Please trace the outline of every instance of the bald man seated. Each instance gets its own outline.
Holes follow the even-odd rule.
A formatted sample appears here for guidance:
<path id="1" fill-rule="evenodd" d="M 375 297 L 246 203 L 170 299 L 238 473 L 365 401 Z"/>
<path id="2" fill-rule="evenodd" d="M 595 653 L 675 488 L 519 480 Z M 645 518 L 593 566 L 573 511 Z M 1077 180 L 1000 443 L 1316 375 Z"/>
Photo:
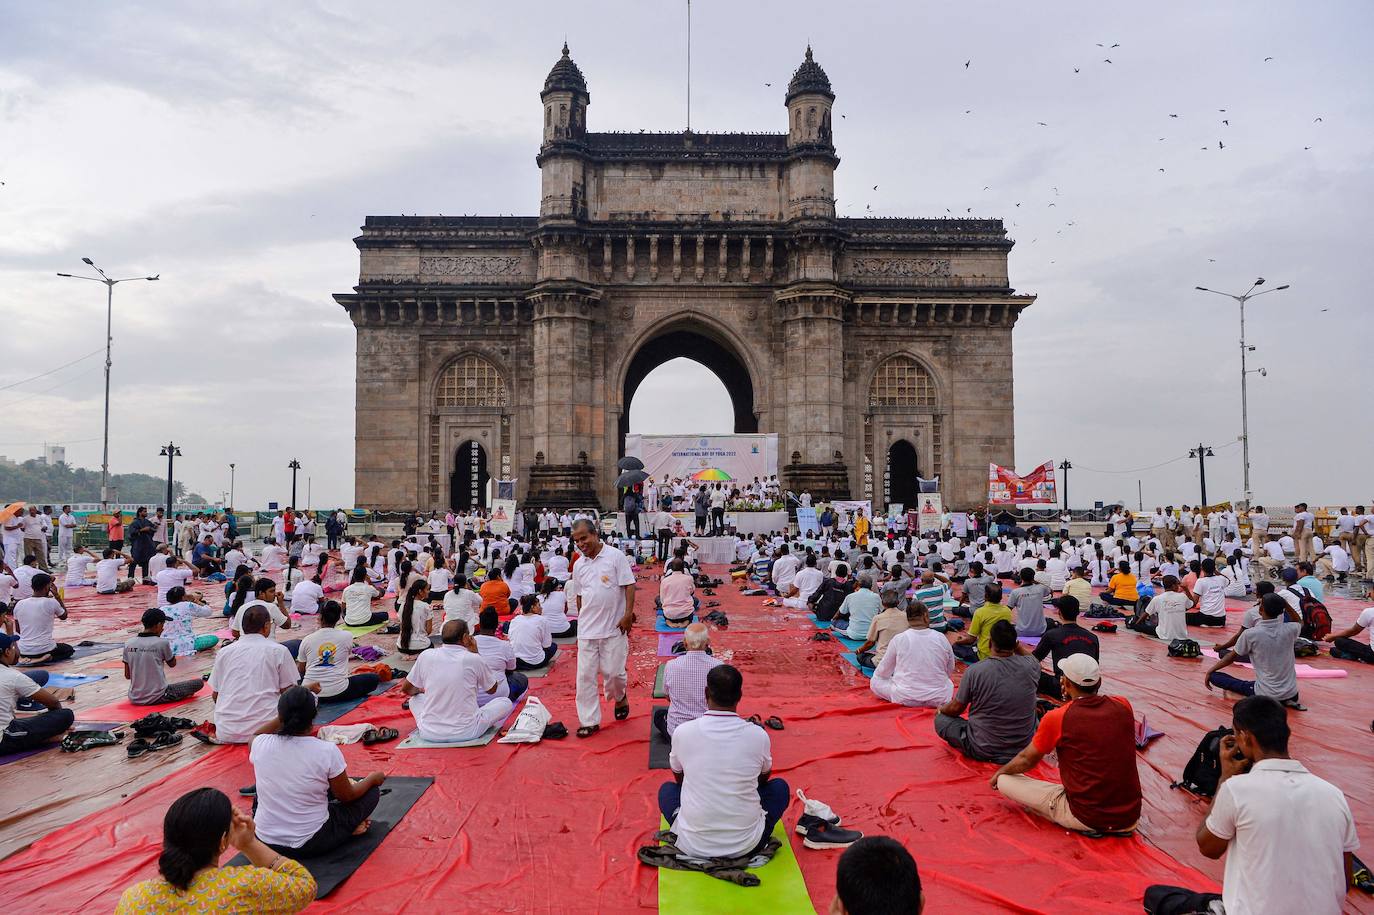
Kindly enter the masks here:
<path id="1" fill-rule="evenodd" d="M 664 675 L 664 688 L 670 703 L 669 707 L 654 709 L 654 725 L 662 736 L 670 741 L 673 733 L 680 725 L 703 716 L 708 711 L 705 694 L 706 678 L 711 670 L 722 663 L 709 653 L 709 629 L 703 623 L 693 623 L 684 630 L 683 644 L 686 651 L 666 663 Z"/>

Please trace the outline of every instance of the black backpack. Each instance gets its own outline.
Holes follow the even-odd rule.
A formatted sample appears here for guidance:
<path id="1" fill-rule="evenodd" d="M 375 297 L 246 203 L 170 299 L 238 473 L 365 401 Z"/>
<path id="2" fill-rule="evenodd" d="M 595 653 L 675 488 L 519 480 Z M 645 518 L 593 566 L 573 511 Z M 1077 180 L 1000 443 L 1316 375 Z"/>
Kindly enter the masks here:
<path id="1" fill-rule="evenodd" d="M 1171 641 L 1168 647 L 1168 656 L 1172 657 L 1193 658 L 1197 658 L 1201 655 L 1199 643 L 1191 639 L 1184 638 Z"/>
<path id="2" fill-rule="evenodd" d="M 1180 781 L 1171 784 L 1171 788 L 1181 788 L 1201 797 L 1211 797 L 1215 795 L 1221 774 L 1220 754 L 1222 739 L 1233 734 L 1233 730 L 1224 726 L 1205 733 L 1185 767 Z"/>

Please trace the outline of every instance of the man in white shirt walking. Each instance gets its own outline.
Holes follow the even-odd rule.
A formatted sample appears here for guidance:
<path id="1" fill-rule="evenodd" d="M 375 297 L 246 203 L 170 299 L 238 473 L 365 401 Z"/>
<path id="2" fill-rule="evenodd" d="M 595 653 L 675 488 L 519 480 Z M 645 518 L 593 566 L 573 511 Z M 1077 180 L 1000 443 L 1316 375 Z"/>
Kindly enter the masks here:
<path id="1" fill-rule="evenodd" d="M 751 854 L 763 847 L 790 802 L 790 788 L 784 780 L 770 777 L 772 763 L 770 743 L 766 730 L 740 718 L 735 712 L 742 695 L 742 675 L 732 665 L 720 664 L 706 673 L 706 714 L 675 729 L 669 762 L 675 780 L 661 785 L 658 798 L 660 810 L 676 837 L 676 847 L 688 856 L 703 858 L 733 858 Z"/>
<path id="2" fill-rule="evenodd" d="M 1179 887 L 1153 886 L 1146 890 L 1144 904 L 1146 913 L 1209 911 L 1208 904 L 1220 899 L 1227 913 L 1304 913 L 1308 915 L 1335 915 L 1343 911 L 1352 872 L 1352 856 L 1359 843 L 1351 812 L 1341 789 L 1317 777 L 1289 755 L 1290 730 L 1285 709 L 1272 698 L 1257 696 L 1243 699 L 1233 707 L 1234 736 L 1222 737 L 1220 757 L 1221 773 L 1215 798 L 1195 837 L 1201 854 L 1214 860 L 1226 856 L 1222 895 L 1195 893 Z"/>
<path id="3" fill-rule="evenodd" d="M 571 524 L 572 534 L 581 555 L 572 567 L 571 576 L 575 586 L 578 610 L 578 636 L 576 700 L 580 725 L 576 733 L 579 738 L 589 737 L 600 729 L 601 717 L 599 678 L 603 681 L 606 697 L 613 702 L 615 720 L 625 720 L 631 711 L 626 690 L 627 677 L 628 635 L 634 623 L 635 577 L 628 558 L 620 551 L 603 543 L 594 523 L 590 519 L 580 518 Z"/>

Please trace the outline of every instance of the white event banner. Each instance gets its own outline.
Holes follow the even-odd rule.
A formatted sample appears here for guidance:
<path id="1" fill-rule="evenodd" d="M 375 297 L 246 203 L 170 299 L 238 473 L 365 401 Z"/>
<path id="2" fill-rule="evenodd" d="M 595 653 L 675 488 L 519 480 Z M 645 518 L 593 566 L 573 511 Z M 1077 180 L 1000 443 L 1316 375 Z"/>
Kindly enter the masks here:
<path id="1" fill-rule="evenodd" d="M 764 480 L 777 473 L 777 456 L 778 438 L 777 434 L 741 434 L 698 436 L 662 436 L 631 434 L 626 436 L 625 455 L 639 458 L 650 477 L 659 482 L 676 479 L 747 484 L 755 479 Z"/>

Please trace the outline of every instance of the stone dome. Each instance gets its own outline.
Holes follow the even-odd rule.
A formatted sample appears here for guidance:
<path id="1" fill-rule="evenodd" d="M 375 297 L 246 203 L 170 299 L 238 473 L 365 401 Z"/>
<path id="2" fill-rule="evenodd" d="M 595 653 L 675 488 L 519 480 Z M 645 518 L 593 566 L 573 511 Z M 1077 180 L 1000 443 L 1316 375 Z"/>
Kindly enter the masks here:
<path id="1" fill-rule="evenodd" d="M 803 62 L 794 73 L 788 86 L 786 99 L 789 103 L 796 96 L 809 93 L 823 94 L 833 101 L 834 96 L 829 79 L 822 67 L 814 61 L 811 47 L 808 44 Z"/>
<path id="2" fill-rule="evenodd" d="M 562 50 L 562 56 L 555 64 L 549 73 L 544 84 L 543 93 L 560 90 L 587 93 L 587 85 L 584 77 L 580 69 L 570 57 L 568 47 L 565 41 Z"/>

